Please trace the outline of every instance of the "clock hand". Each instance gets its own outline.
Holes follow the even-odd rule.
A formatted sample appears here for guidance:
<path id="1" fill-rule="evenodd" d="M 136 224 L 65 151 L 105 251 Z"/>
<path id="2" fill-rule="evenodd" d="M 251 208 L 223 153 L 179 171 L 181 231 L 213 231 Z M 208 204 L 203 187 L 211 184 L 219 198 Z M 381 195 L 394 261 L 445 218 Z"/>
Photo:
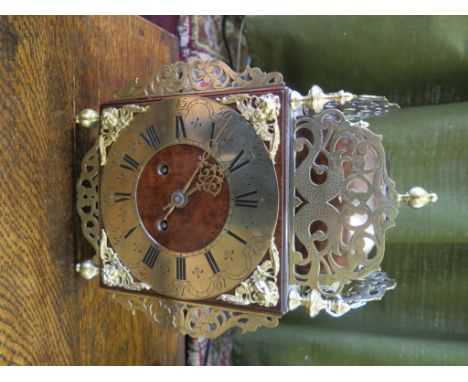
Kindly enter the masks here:
<path id="1" fill-rule="evenodd" d="M 181 205 L 180 206 L 176 204 L 172 201 L 170 203 L 163 207 L 163 211 L 169 209 L 165 216 L 164 215 L 163 220 L 167 220 L 167 219 L 172 212 L 177 208 L 183 208 L 186 204 L 188 201 L 188 197 L 194 193 L 196 191 L 201 189 L 201 187 L 199 183 L 197 183 L 194 187 L 184 194 L 180 194 L 185 200 L 185 202 Z"/>
<path id="2" fill-rule="evenodd" d="M 206 161 L 205 156 L 206 155 L 208 154 L 206 149 L 198 158 L 198 164 L 195 170 L 192 175 L 179 193 L 181 194 L 181 197 L 186 198 L 187 196 L 187 191 L 192 183 L 195 177 L 203 166 Z M 164 217 L 163 220 L 167 220 L 167 219 L 172 212 L 178 207 L 179 203 L 173 200 L 171 200 L 171 202 L 167 204 L 167 205 L 163 207 L 163 211 L 169 210 Z M 181 204 L 184 205 L 186 204 Z"/>
<path id="3" fill-rule="evenodd" d="M 211 155 L 215 158 L 215 153 L 217 149 L 217 142 L 220 137 L 225 129 L 229 124 L 231 120 L 231 114 L 224 122 L 224 124 L 220 127 L 216 136 L 211 138 L 208 143 L 208 147 L 207 150 L 209 150 Z"/>
<path id="4" fill-rule="evenodd" d="M 185 197 L 188 197 L 194 193 L 195 192 L 201 190 L 202 187 L 200 183 L 198 183 L 188 191 L 187 192 L 185 195 L 187 196 Z"/>
<path id="5" fill-rule="evenodd" d="M 186 193 L 187 198 L 196 191 L 202 190 L 205 192 L 210 193 L 214 198 L 220 193 L 224 179 L 224 172 L 219 165 L 215 164 L 209 164 L 209 166 L 203 167 L 200 172 L 198 177 L 198 181 L 196 185 Z"/>
<path id="6" fill-rule="evenodd" d="M 169 216 L 175 209 L 176 208 L 175 205 L 171 205 L 172 203 L 168 205 L 163 208 L 164 211 L 168 206 L 169 210 L 163 218 L 162 220 L 165 221 L 167 220 Z"/>
<path id="7" fill-rule="evenodd" d="M 198 173 L 200 170 L 202 166 L 199 164 L 196 169 L 195 171 L 190 178 L 186 183 L 181 191 L 185 196 L 187 192 L 187 191 L 192 183 L 195 177 Z"/>
<path id="8" fill-rule="evenodd" d="M 211 154 L 213 154 L 217 147 L 217 142 L 225 129 L 229 124 L 232 116 L 229 116 L 214 138 L 210 139 L 203 153 L 198 157 L 198 165 L 194 172 L 181 191 L 182 197 L 187 198 L 195 192 L 202 189 L 207 192 L 210 192 L 213 196 L 217 196 L 221 190 L 221 188 L 224 178 L 224 173 L 227 168 L 222 169 L 220 166 L 216 165 L 211 169 L 214 169 L 214 174 L 218 174 L 218 176 L 211 178 L 211 182 L 202 183 L 200 180 L 192 189 L 188 190 L 195 177 L 207 162 L 207 157 Z M 168 210 L 163 220 L 167 220 L 169 216 L 178 206 L 172 199 L 171 202 L 163 207 L 163 211 Z M 187 203 L 183 203 L 180 208 L 182 208 Z M 211 185 L 214 185 L 214 189 L 212 189 Z M 215 184 L 217 180 L 218 184 Z"/>
<path id="9" fill-rule="evenodd" d="M 170 214 L 177 208 L 183 208 L 187 203 L 187 198 L 195 192 L 202 190 L 211 194 L 215 197 L 218 195 L 221 190 L 224 179 L 224 171 L 216 164 L 211 164 L 206 161 L 209 154 L 208 150 L 206 149 L 203 154 L 199 156 L 199 163 L 197 167 L 189 180 L 187 181 L 182 190 L 176 192 L 172 195 L 172 199 L 170 203 L 163 207 L 163 211 L 168 210 L 163 220 L 167 220 Z M 189 190 L 189 188 L 198 173 L 198 181 L 196 185 Z"/>
<path id="10" fill-rule="evenodd" d="M 163 211 L 164 211 L 168 210 L 166 214 L 163 218 L 163 220 L 167 220 L 169 216 L 177 207 L 181 208 L 186 203 L 177 202 L 177 200 L 174 200 L 175 198 L 173 193 L 170 203 L 169 203 L 163 207 Z M 196 175 L 200 169 L 200 165 L 199 164 L 194 172 L 191 177 L 185 185 L 181 191 L 176 191 L 176 198 L 177 196 L 183 200 L 187 198 L 186 192 Z"/>

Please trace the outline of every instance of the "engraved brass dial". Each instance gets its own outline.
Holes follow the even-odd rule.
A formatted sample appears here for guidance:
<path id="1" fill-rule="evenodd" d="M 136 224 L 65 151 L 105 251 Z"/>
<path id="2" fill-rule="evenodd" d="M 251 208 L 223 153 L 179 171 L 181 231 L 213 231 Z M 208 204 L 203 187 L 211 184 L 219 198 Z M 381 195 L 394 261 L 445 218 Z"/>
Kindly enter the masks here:
<path id="1" fill-rule="evenodd" d="M 106 164 L 102 170 L 100 189 L 102 222 L 114 250 L 135 277 L 148 284 L 157 292 L 173 298 L 202 299 L 217 296 L 235 287 L 250 275 L 267 251 L 276 226 L 278 211 L 278 186 L 275 171 L 267 149 L 252 127 L 234 110 L 213 100 L 198 97 L 180 96 L 153 103 L 144 113 L 138 114 L 109 149 Z"/>

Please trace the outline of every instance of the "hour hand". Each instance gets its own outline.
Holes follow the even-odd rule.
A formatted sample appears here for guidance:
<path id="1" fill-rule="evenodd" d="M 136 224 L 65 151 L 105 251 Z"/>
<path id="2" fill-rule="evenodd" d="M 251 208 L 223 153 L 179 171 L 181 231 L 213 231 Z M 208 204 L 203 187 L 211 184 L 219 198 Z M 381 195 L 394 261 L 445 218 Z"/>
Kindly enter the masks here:
<path id="1" fill-rule="evenodd" d="M 170 209 L 169 210 L 163 218 L 162 220 L 165 221 L 167 220 L 170 214 L 174 211 L 176 207 L 171 203 L 162 208 L 164 212 L 166 209 Z"/>
<path id="2" fill-rule="evenodd" d="M 199 158 L 198 165 L 192 175 L 181 190 L 177 190 L 172 194 L 170 203 L 169 203 L 163 207 L 163 211 L 168 210 L 163 220 L 167 220 L 170 214 L 177 208 L 184 208 L 188 201 L 188 197 L 197 191 L 203 191 L 209 193 L 215 197 L 220 193 L 224 179 L 224 172 L 219 165 L 208 162 L 209 153 L 206 149 L 203 154 Z M 189 188 L 198 173 L 198 181 L 190 190 Z"/>
<path id="3" fill-rule="evenodd" d="M 224 172 L 218 164 L 206 163 L 201 169 L 198 176 L 198 181 L 195 187 L 188 191 L 192 193 L 197 190 L 201 190 L 205 192 L 210 193 L 215 198 L 221 191 L 225 176 Z"/>

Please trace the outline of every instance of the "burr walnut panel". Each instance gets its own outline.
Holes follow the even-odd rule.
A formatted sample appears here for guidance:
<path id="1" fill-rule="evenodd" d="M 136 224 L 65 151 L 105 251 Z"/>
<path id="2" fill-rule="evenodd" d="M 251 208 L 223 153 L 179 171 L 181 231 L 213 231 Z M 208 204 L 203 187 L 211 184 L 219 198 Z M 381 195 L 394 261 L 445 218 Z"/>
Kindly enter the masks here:
<path id="1" fill-rule="evenodd" d="M 171 146 L 158 152 L 146 165 L 139 179 L 137 191 L 137 203 L 139 214 L 145 228 L 149 233 L 160 245 L 177 252 L 193 252 L 206 246 L 218 236 L 224 225 L 229 212 L 229 188 L 227 182 L 223 182 L 220 193 L 215 197 L 209 193 L 198 191 L 188 197 L 187 204 L 182 208 L 175 210 L 167 220 L 167 227 L 164 231 L 158 227 L 158 222 L 162 221 L 166 213 L 163 209 L 170 201 L 174 192 L 182 188 L 197 167 L 197 161 L 204 151 L 197 147 L 183 144 Z M 160 165 L 167 166 L 167 173 L 161 172 Z M 211 158 L 209 162 L 214 163 L 216 162 Z"/>

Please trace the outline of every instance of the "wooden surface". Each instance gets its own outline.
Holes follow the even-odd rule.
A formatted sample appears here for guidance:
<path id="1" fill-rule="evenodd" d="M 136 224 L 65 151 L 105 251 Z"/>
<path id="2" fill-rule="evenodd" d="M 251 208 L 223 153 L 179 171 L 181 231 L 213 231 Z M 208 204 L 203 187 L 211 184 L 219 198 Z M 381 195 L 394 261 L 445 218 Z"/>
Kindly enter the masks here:
<path id="1" fill-rule="evenodd" d="M 74 116 L 84 107 L 96 108 L 109 97 L 110 93 L 136 77 L 145 77 L 158 65 L 176 61 L 178 57 L 177 42 L 175 38 L 139 17 L 4 17 L 0 22 L 0 183 L 0 364 L 40 365 L 179 364 L 184 363 L 184 345 L 182 336 L 161 332 L 140 312 L 133 316 L 119 305 L 110 302 L 107 292 L 99 288 L 98 281 L 84 282 L 74 272 L 75 261 L 92 256 L 92 247 L 82 238 L 75 206 L 75 186 L 81 159 L 93 140 L 95 132 L 78 130 L 74 123 Z"/>

